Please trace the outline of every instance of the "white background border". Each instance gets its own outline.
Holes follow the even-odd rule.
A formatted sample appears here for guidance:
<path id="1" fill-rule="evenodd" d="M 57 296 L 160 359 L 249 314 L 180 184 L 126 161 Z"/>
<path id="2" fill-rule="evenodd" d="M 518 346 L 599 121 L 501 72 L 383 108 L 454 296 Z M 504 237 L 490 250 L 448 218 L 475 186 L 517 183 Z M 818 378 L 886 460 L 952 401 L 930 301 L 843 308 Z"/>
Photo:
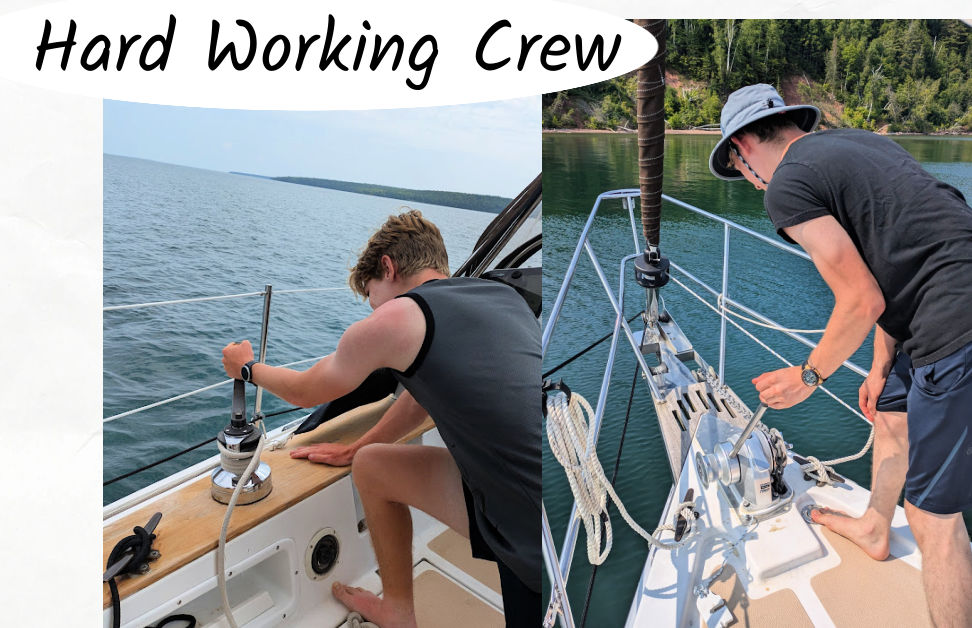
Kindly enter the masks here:
<path id="1" fill-rule="evenodd" d="M 5 568 L 0 575 L 4 626 L 90 626 L 102 622 L 101 548 L 102 284 L 102 109 L 100 100 L 57 94 L 0 81 L 0 285 L 4 357 L 0 380 L 5 440 L 6 495 L 0 514 L 0 552 Z M 887 1 L 853 6 L 847 2 L 747 2 L 733 3 L 732 14 L 738 17 L 962 17 L 969 9 L 956 3 Z M 726 2 L 638 2 L 624 1 L 596 2 L 573 2 L 623 16 L 726 17 Z M 40 3 L 17 0 L 0 4 L 0 14 Z"/>

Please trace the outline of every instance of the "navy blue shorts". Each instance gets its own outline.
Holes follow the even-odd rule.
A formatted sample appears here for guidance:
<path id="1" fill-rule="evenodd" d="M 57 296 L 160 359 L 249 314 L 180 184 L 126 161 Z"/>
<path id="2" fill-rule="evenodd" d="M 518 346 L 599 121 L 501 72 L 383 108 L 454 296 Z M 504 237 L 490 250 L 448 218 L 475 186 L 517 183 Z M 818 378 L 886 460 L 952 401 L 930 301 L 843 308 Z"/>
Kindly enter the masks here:
<path id="1" fill-rule="evenodd" d="M 972 508 L 972 342 L 952 354 L 930 364 L 915 368 L 907 356 L 899 352 L 895 359 L 885 387 L 877 403 L 877 411 L 908 412 L 909 464 L 905 486 L 905 499 L 919 509 L 938 514 L 951 514 Z"/>

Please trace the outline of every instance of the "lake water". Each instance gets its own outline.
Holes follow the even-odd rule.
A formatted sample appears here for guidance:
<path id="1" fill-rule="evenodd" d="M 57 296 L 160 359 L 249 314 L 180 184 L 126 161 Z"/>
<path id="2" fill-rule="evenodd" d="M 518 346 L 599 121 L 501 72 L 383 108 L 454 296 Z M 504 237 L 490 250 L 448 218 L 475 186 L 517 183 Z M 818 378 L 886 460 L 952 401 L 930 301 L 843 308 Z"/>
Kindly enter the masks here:
<path id="1" fill-rule="evenodd" d="M 544 302 L 551 305 L 558 290 L 578 236 L 598 194 L 607 190 L 637 187 L 637 143 L 635 135 L 581 134 L 547 134 L 543 136 L 544 218 Z M 790 328 L 823 329 L 833 304 L 832 295 L 811 264 L 735 231 L 730 248 L 729 296 Z M 665 141 L 664 193 L 773 237 L 775 233 L 763 209 L 762 194 L 744 181 L 732 184 L 713 178 L 708 169 L 708 156 L 718 137 L 712 135 L 669 135 Z M 638 382 L 615 488 L 631 515 L 648 531 L 656 526 L 673 480 L 646 385 Z M 804 403 L 784 412 L 769 411 L 763 422 L 779 429 L 798 452 L 825 460 L 854 453 L 866 443 L 869 426 L 819 391 Z M 624 623 L 648 550 L 646 543 L 629 529 L 612 506 L 613 551 L 597 574 L 587 622 L 589 626 L 618 626 Z M 587 256 L 583 255 L 544 364 L 545 371 L 612 330 L 614 316 Z M 666 256 L 713 287 L 721 286 L 722 226 L 666 202 L 662 209 L 661 247 Z M 895 140 L 921 161 L 926 169 L 972 198 L 972 143 L 971 139 L 907 138 Z M 673 282 L 661 291 L 668 309 L 704 359 L 718 368 L 719 318 Z M 597 452 L 610 479 L 617 454 L 635 363 L 629 347 L 621 341 Z M 730 325 L 727 338 L 726 381 L 752 408 L 759 402 L 750 378 L 785 365 Z M 616 201 L 602 207 L 591 240 L 607 276 L 617 286 L 617 260 L 634 250 L 626 213 Z M 544 500 L 558 550 L 566 530 L 572 499 L 563 471 L 546 446 L 544 450 Z M 604 344 L 555 374 L 593 403 L 597 399 L 609 344 Z M 576 621 L 580 622 L 591 572 L 586 553 L 586 535 L 581 530 L 567 587 Z M 777 332 L 759 329 L 753 333 L 796 364 L 804 360 L 808 349 Z M 843 368 L 826 385 L 855 408 L 860 377 Z M 870 453 L 862 459 L 838 466 L 837 471 L 868 487 L 870 483 Z M 851 359 L 866 370 L 870 365 L 870 341 Z M 632 290 L 626 310 L 629 317 L 641 308 Z"/>
<path id="2" fill-rule="evenodd" d="M 122 157 L 104 155 L 104 306 L 256 292 L 271 284 L 275 290 L 335 287 L 336 291 L 277 294 L 272 299 L 267 352 L 267 363 L 281 364 L 329 354 L 347 325 L 370 314 L 368 303 L 355 298 L 347 286 L 348 270 L 371 233 L 405 204 L 401 201 Z M 104 414 L 105 418 L 225 380 L 220 351 L 227 342 L 247 338 L 258 348 L 262 317 L 262 296 L 104 312 Z M 106 481 L 215 436 L 229 420 L 232 387 L 228 385 L 104 424 L 104 477 Z M 494 214 L 415 203 L 411 204 L 441 228 L 453 270 L 463 261 Z M 214 443 L 104 488 L 106 504 L 218 452 Z M 270 394 L 263 396 L 264 413 L 291 407 Z M 301 417 L 300 412 L 269 418 L 268 429 Z M 251 388 L 247 406 L 252 413 L 253 396 Z"/>

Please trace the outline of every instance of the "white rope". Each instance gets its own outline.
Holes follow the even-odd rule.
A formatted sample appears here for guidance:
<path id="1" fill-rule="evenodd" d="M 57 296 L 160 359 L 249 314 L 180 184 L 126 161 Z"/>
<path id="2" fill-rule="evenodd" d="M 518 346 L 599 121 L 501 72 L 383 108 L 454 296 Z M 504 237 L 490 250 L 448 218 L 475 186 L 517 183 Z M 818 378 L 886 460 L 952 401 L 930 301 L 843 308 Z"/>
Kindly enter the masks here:
<path id="1" fill-rule="evenodd" d="M 228 379 L 198 389 L 127 411 L 104 418 L 102 423 L 105 423 L 160 406 L 213 389 L 230 383 L 234 381 L 233 379 Z M 311 362 L 315 362 L 321 360 L 325 355 L 279 365 L 281 367 L 289 367 Z"/>
<path id="2" fill-rule="evenodd" d="M 352 612 L 347 615 L 346 620 L 347 626 L 350 628 L 379 628 L 378 625 L 371 622 L 365 621 L 363 617 L 357 612 Z"/>
<path id="3" fill-rule="evenodd" d="M 133 309 L 148 307 L 167 305 L 221 300 L 254 296 L 263 296 L 265 291 L 254 292 L 226 295 L 170 300 L 121 305 L 107 306 L 103 307 L 103 312 Z M 275 290 L 273 294 L 282 294 L 312 292 L 345 291 L 349 290 L 349 287 L 336 287 L 334 288 L 318 288 Z"/>
<path id="4" fill-rule="evenodd" d="M 284 447 L 289 441 L 300 426 L 299 424 L 283 432 L 274 440 L 270 442 L 268 446 L 271 452 Z"/>
<path id="5" fill-rule="evenodd" d="M 218 583 L 225 616 L 231 628 L 238 628 L 228 598 L 225 565 L 225 553 L 226 541 L 230 519 L 240 494 L 260 462 L 260 458 L 266 438 L 265 431 L 259 439 L 256 449 L 249 455 L 250 460 L 243 473 L 238 479 L 234 490 L 227 507 L 219 538 L 216 556 L 216 566 Z M 224 453 L 224 448 L 220 445 L 220 452 Z"/>
<path id="6" fill-rule="evenodd" d="M 864 456 L 872 445 L 874 436 L 874 429 L 872 424 L 868 439 L 863 448 L 854 454 L 840 458 L 821 462 L 815 457 L 808 457 L 808 463 L 801 466 L 802 470 L 821 482 L 832 483 L 826 466 L 831 466 L 858 459 Z M 726 319 L 731 324 L 767 351 L 789 366 L 794 366 L 789 361 L 735 321 Z M 871 424 L 862 414 L 823 386 L 819 386 L 819 389 L 864 421 Z M 675 278 L 670 278 L 689 293 L 719 315 L 721 311 L 684 284 Z"/>
<path id="7" fill-rule="evenodd" d="M 874 435 L 874 429 L 872 426 L 866 444 L 857 453 L 840 458 L 820 462 L 822 461 L 813 456 L 807 456 L 807 463 L 801 465 L 800 469 L 817 482 L 829 485 L 833 485 L 833 480 L 830 475 L 833 471 L 832 466 L 859 459 L 867 453 L 873 443 Z"/>
<path id="8" fill-rule="evenodd" d="M 222 468 L 236 476 L 242 476 L 248 467 L 253 457 L 253 452 L 245 452 L 235 451 L 228 449 L 217 439 L 217 444 L 220 455 L 220 465 Z"/>
<path id="9" fill-rule="evenodd" d="M 613 535 L 610 518 L 606 516 L 603 524 L 604 538 L 602 543 L 602 514 L 607 515 L 607 497 L 613 502 L 624 520 L 632 529 L 649 543 L 662 549 L 671 550 L 682 546 L 688 541 L 694 531 L 696 520 L 691 508 L 693 502 L 683 502 L 677 506 L 675 512 L 684 516 L 689 526 L 680 541 L 674 542 L 663 541 L 658 536 L 661 531 L 674 531 L 674 525 L 661 525 L 651 535 L 638 525 L 628 513 L 605 475 L 597 456 L 592 437 L 588 432 L 589 419 L 593 414 L 592 408 L 582 396 L 575 392 L 571 394 L 569 404 L 564 394 L 549 395 L 547 402 L 548 413 L 546 431 L 552 453 L 564 468 L 577 508 L 577 516 L 581 519 L 587 534 L 587 551 L 589 563 L 597 565 L 602 564 L 609 554 L 613 544 Z"/>

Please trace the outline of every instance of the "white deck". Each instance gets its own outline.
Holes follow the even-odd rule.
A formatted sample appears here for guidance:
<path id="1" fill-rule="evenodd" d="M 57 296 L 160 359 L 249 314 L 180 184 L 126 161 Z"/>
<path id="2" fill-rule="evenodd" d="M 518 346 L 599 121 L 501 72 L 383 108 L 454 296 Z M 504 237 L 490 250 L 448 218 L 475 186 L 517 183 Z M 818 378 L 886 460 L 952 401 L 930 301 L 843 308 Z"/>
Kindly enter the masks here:
<path id="1" fill-rule="evenodd" d="M 866 509 L 870 492 L 851 481 L 824 488 L 804 479 L 802 470 L 790 459 L 783 476 L 794 494 L 791 504 L 757 523 L 745 524 L 728 505 L 717 481 L 704 488 L 694 464 L 685 464 L 660 523 L 671 523 L 671 511 L 691 487 L 695 491 L 700 530 L 692 541 L 674 551 L 651 549 L 625 625 L 630 627 L 665 626 L 705 626 L 705 618 L 700 614 L 696 586 L 704 582 L 725 601 L 739 626 L 790 626 L 809 625 L 822 627 L 854 625 L 877 612 L 893 620 L 896 625 L 931 626 L 920 582 L 921 558 L 902 509 L 898 506 L 892 525 L 891 558 L 875 562 L 847 540 L 803 519 L 800 509 L 812 503 L 859 515 Z M 694 439 L 688 459 L 693 461 L 697 452 L 708 449 Z M 712 577 L 725 562 L 725 567 L 719 577 Z"/>

